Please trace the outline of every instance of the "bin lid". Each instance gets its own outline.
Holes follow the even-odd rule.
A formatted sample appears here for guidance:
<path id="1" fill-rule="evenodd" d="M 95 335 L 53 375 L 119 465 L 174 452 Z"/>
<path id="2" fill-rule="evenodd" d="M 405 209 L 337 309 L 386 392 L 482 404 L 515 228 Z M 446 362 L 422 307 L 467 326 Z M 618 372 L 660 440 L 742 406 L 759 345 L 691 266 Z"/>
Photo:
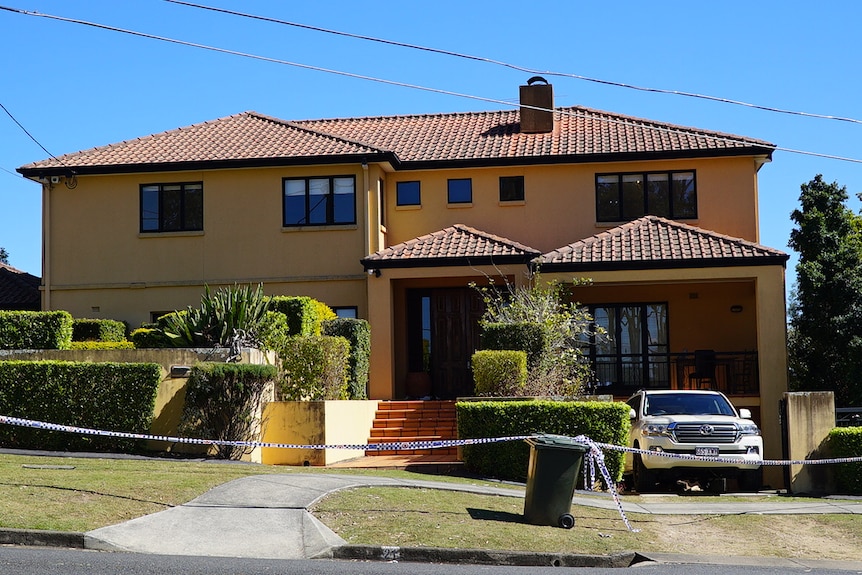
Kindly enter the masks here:
<path id="1" fill-rule="evenodd" d="M 573 449 L 585 452 L 590 449 L 588 445 L 577 441 L 573 438 L 568 436 L 549 434 L 537 434 L 524 439 L 527 443 L 534 447 Z"/>

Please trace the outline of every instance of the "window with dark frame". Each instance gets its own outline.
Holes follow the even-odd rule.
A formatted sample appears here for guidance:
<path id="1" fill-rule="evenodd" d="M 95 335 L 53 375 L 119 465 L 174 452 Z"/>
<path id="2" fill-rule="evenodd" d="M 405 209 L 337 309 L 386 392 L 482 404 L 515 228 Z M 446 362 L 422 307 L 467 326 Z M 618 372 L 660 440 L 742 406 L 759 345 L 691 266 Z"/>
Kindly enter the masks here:
<path id="1" fill-rule="evenodd" d="M 449 179 L 447 186 L 447 200 L 449 204 L 461 204 L 472 203 L 472 180 L 469 178 L 463 178 L 461 179 Z"/>
<path id="2" fill-rule="evenodd" d="M 503 176 L 499 178 L 499 187 L 500 189 L 499 202 L 517 202 L 524 201 L 525 197 L 524 186 L 524 176 Z"/>
<path id="3" fill-rule="evenodd" d="M 358 319 L 358 306 L 333 306 L 331 309 L 334 311 L 338 318 L 345 319 Z"/>
<path id="4" fill-rule="evenodd" d="M 203 187 L 202 182 L 188 182 L 190 183 L 146 184 L 140 186 L 140 233 L 153 233 L 187 231 L 203 231 Z"/>
<path id="5" fill-rule="evenodd" d="M 697 207 L 696 180 L 694 171 L 673 171 L 669 172 L 655 172 L 604 174 L 596 174 L 596 221 L 604 222 L 630 221 L 648 215 L 654 215 L 672 219 L 697 219 Z"/>
<path id="6" fill-rule="evenodd" d="M 356 224 L 355 176 L 332 176 L 329 177 L 283 178 L 283 227 L 346 224 Z"/>
<path id="7" fill-rule="evenodd" d="M 419 181 L 405 181 L 396 183 L 396 206 L 417 206 L 421 205 L 421 189 Z"/>
<path id="8" fill-rule="evenodd" d="M 668 303 L 626 303 L 624 304 L 592 305 L 588 309 L 593 318 L 593 328 L 601 327 L 609 334 L 607 338 L 594 341 L 589 351 L 597 381 L 601 385 L 623 393 L 642 388 L 670 386 L 670 379 L 668 317 Z"/>

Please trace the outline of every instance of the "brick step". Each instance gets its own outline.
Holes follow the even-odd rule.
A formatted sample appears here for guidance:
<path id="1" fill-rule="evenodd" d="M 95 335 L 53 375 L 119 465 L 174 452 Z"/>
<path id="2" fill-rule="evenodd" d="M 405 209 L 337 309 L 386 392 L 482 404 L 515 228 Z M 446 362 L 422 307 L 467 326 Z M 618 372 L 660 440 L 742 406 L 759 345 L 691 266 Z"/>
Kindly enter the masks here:
<path id="1" fill-rule="evenodd" d="M 413 419 L 436 418 L 441 418 L 456 419 L 456 412 L 452 410 L 407 409 L 404 410 L 377 410 L 375 414 L 375 418 L 380 419 Z"/>
<path id="2" fill-rule="evenodd" d="M 455 427 L 432 427 L 413 428 L 375 428 L 371 430 L 371 438 L 393 437 L 416 436 L 437 436 L 444 439 L 454 439 L 458 433 Z"/>
<path id="3" fill-rule="evenodd" d="M 436 449 L 399 450 L 385 451 L 366 451 L 365 456 L 381 456 L 404 455 L 428 455 L 451 456 L 457 456 L 458 452 L 458 448 L 440 448 Z"/>
<path id="4" fill-rule="evenodd" d="M 414 401 L 380 401 L 377 408 L 381 410 L 414 409 L 455 409 L 455 401 L 438 401 L 432 400 L 426 401 L 416 400 Z"/>
<path id="5" fill-rule="evenodd" d="M 452 418 L 433 418 L 411 419 L 400 418 L 382 419 L 374 419 L 372 426 L 374 428 L 417 428 L 425 426 L 456 427 L 456 419 Z"/>

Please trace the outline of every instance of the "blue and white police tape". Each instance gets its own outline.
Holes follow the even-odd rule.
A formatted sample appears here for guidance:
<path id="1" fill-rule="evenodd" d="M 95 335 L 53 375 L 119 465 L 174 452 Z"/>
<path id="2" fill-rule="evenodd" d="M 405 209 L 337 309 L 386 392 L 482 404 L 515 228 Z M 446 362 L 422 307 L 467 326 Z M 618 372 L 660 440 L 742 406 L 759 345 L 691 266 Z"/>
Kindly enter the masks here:
<path id="1" fill-rule="evenodd" d="M 862 456 L 835 458 L 792 460 L 777 460 L 745 458 L 733 456 L 716 457 L 712 456 L 700 456 L 691 454 L 675 453 L 664 451 L 654 451 L 603 443 L 596 443 L 601 449 L 626 452 L 636 454 L 702 462 L 707 462 L 719 464 L 736 465 L 744 464 L 749 465 L 755 464 L 763 466 L 819 465 L 832 464 L 857 463 L 862 462 Z"/>
<path id="2" fill-rule="evenodd" d="M 126 439 L 164 441 L 162 442 L 201 445 L 218 445 L 257 448 L 304 449 L 316 450 L 323 449 L 336 449 L 374 451 L 433 449 L 523 440 L 530 436 L 518 436 L 495 438 L 486 438 L 385 443 L 373 444 L 339 444 L 335 445 L 319 444 L 291 444 L 267 442 L 205 439 L 110 431 L 58 424 L 0 415 L 0 423 L 23 427 L 103 437 L 110 437 Z"/>

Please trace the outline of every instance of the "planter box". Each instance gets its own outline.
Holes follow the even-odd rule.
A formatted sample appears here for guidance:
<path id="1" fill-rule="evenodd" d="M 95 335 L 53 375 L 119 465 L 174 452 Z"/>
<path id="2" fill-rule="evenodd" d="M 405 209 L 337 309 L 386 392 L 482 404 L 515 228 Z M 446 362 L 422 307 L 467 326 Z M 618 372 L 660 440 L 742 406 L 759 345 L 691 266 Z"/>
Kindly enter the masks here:
<path id="1" fill-rule="evenodd" d="M 303 445 L 316 445 L 367 444 L 378 405 L 377 400 L 351 400 L 347 401 L 292 401 L 268 403 L 264 409 L 261 442 Z M 363 456 L 364 450 L 330 449 L 308 450 L 304 449 L 258 448 L 251 455 L 251 461 L 271 465 L 322 466 Z"/>

